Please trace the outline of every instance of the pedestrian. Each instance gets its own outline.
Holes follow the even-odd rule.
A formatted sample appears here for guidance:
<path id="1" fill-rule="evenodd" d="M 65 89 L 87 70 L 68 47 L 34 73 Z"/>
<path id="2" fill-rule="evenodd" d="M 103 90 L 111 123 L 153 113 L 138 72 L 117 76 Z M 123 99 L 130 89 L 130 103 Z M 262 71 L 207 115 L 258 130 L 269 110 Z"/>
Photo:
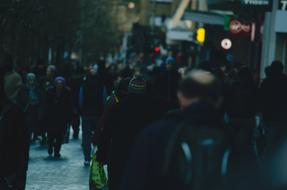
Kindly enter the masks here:
<path id="1" fill-rule="evenodd" d="M 13 189 L 21 190 L 25 190 L 27 171 L 28 167 L 29 149 L 29 132 L 28 128 L 25 124 L 25 117 L 24 112 L 21 106 L 17 105 L 13 98 L 17 96 L 20 89 L 22 85 L 20 75 L 17 75 L 11 71 L 13 71 L 12 64 L 12 59 L 10 55 L 2 55 L 0 65 L 0 134 L 0 189 L 6 189 L 9 187 Z"/>
<path id="2" fill-rule="evenodd" d="M 68 123 L 70 123 L 72 112 L 72 107 L 70 90 L 66 87 L 66 80 L 62 77 L 56 77 L 55 82 L 55 87 L 50 88 L 47 93 L 46 106 L 46 119 L 47 123 L 48 143 L 48 153 L 50 157 L 54 153 L 54 158 L 61 158 L 60 151 L 64 140 L 65 132 L 66 132 Z"/>
<path id="3" fill-rule="evenodd" d="M 98 127 L 99 132 L 96 132 L 93 139 L 93 143 L 97 146 L 97 159 L 102 163 L 107 164 L 108 160 L 108 152 L 111 141 L 111 132 L 109 127 L 108 126 L 112 118 L 111 118 L 113 113 L 116 109 L 119 103 L 127 96 L 128 96 L 128 88 L 131 78 L 126 78 L 122 80 L 121 80 L 114 91 L 113 92 L 111 96 L 109 96 L 106 103 L 105 110 L 99 121 L 99 129 Z"/>
<path id="4" fill-rule="evenodd" d="M 27 123 L 28 127 L 29 127 L 32 139 L 34 142 L 37 140 L 39 133 L 40 126 L 39 125 L 40 101 L 41 103 L 40 96 L 40 90 L 36 80 L 36 75 L 33 73 L 28 73 L 26 77 L 26 89 L 28 96 L 28 106 L 26 111 L 26 115 Z"/>
<path id="5" fill-rule="evenodd" d="M 147 94 L 147 90 L 146 81 L 142 76 L 138 76 L 131 79 L 129 83 L 128 90 L 128 95 L 120 101 L 109 117 L 109 121 L 104 129 L 110 132 L 110 133 L 104 141 L 110 143 L 106 146 L 109 150 L 104 150 L 109 153 L 108 155 L 108 162 L 109 184 L 109 189 L 113 190 L 119 188 L 119 186 L 123 172 L 128 161 L 128 157 L 131 149 L 137 136 L 144 127 L 158 118 L 159 113 L 157 108 L 153 102 Z"/>
<path id="6" fill-rule="evenodd" d="M 93 133 L 97 127 L 97 124 L 104 110 L 104 104 L 106 97 L 106 88 L 103 81 L 98 74 L 98 65 L 91 65 L 89 68 L 88 75 L 84 79 L 83 83 L 80 89 L 79 98 L 80 107 L 82 118 L 82 137 L 83 143 L 84 165 L 89 167 L 91 159 L 91 150 Z"/>
<path id="7" fill-rule="evenodd" d="M 231 132 L 231 138 L 233 142 L 233 154 L 236 159 L 246 158 L 250 161 L 255 158 L 255 154 L 253 146 L 254 139 L 253 138 L 253 133 L 255 129 L 255 118 L 257 111 L 257 100 L 258 90 L 253 79 L 251 70 L 246 67 L 242 67 L 239 71 L 238 76 L 238 80 L 232 81 L 231 84 L 226 87 L 225 102 L 226 106 L 226 110 L 229 120 L 229 124 Z"/>
<path id="8" fill-rule="evenodd" d="M 55 81 L 56 73 L 57 71 L 55 66 L 53 65 L 49 65 L 46 70 L 46 75 L 40 78 L 39 79 L 39 84 L 41 97 L 42 97 L 40 102 L 39 117 L 40 126 L 39 129 L 39 135 L 42 137 L 41 142 L 41 146 L 45 146 L 47 143 L 47 130 L 48 126 L 47 125 L 49 121 L 45 120 L 48 118 L 44 117 L 48 114 L 46 113 L 45 113 L 47 109 L 45 108 L 47 107 L 46 103 L 48 92 L 49 89 L 53 88 L 55 84 L 54 79 Z"/>
<path id="9" fill-rule="evenodd" d="M 266 133 L 266 145 L 267 143 L 266 151 L 270 153 L 286 138 L 287 132 L 286 124 L 287 125 L 287 76 L 283 72 L 284 68 L 283 64 L 279 61 L 274 61 L 271 65 L 269 73 L 269 76 L 265 79 L 263 81 L 260 88 L 260 107 L 263 118 L 263 123 Z"/>

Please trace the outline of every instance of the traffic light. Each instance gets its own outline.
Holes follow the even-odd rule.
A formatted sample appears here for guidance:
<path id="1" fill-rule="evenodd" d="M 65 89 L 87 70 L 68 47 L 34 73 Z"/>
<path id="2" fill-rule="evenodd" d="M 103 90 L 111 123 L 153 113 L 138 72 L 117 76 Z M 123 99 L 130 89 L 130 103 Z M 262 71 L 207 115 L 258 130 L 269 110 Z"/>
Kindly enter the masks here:
<path id="1" fill-rule="evenodd" d="M 154 47 L 154 53 L 160 53 L 160 49 L 161 51 L 160 47 Z"/>
<path id="2" fill-rule="evenodd" d="M 198 28 L 197 30 L 197 34 L 196 39 L 198 42 L 203 44 L 205 41 L 206 36 L 206 32 L 205 28 Z"/>

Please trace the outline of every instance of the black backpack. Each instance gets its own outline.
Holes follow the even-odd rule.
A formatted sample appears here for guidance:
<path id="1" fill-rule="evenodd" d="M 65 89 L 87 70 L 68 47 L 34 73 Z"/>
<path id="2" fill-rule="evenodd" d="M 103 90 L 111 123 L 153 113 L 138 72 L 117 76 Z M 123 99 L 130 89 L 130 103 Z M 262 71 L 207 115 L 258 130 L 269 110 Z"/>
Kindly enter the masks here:
<path id="1" fill-rule="evenodd" d="M 228 165 L 230 153 L 227 143 L 224 131 L 218 128 L 207 126 L 192 126 L 185 122 L 178 125 L 172 135 L 166 148 L 165 153 L 162 170 L 162 174 L 169 185 L 167 185 L 170 189 L 189 190 L 213 190 L 222 189 L 228 172 Z"/>

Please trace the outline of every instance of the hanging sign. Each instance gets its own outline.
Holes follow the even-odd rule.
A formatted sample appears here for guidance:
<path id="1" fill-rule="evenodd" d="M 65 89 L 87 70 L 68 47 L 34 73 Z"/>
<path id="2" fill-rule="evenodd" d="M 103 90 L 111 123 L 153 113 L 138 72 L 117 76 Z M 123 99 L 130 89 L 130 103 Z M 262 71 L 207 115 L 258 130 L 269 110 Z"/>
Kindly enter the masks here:
<path id="1" fill-rule="evenodd" d="M 244 5 L 259 6 L 268 6 L 270 4 L 269 0 L 242 0 L 242 2 Z"/>
<path id="2" fill-rule="evenodd" d="M 272 1 L 270 0 L 241 0 L 241 4 L 244 8 L 248 8 L 265 11 L 271 10 L 272 5 Z"/>
<path id="3" fill-rule="evenodd" d="M 251 32 L 252 27 L 251 24 L 247 23 L 247 24 L 237 19 L 231 19 L 230 23 L 230 27 L 229 28 L 231 33 L 234 34 L 243 35 L 250 34 Z"/>

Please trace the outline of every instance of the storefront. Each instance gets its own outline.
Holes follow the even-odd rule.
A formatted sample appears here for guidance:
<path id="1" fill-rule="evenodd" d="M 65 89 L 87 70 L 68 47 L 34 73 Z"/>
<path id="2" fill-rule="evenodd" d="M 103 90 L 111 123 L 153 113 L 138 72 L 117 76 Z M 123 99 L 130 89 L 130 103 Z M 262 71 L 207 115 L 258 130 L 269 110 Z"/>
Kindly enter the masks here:
<path id="1" fill-rule="evenodd" d="M 282 61 L 285 66 L 285 71 L 287 71 L 286 69 L 287 65 L 287 20 L 287 1 L 285 0 L 273 0 L 272 3 L 272 11 L 266 13 L 265 18 L 263 34 L 264 34 L 263 43 L 262 54 L 261 77 L 263 78 L 265 77 L 264 72 L 265 67 L 269 65 L 274 60 L 278 60 Z"/>
<path id="2" fill-rule="evenodd" d="M 276 13 L 275 32 L 276 30 L 277 36 L 277 43 L 275 53 L 276 51 L 275 57 L 283 62 L 285 66 L 286 72 L 287 70 L 287 28 L 287 0 L 281 0 L 279 5 L 279 9 Z"/>

